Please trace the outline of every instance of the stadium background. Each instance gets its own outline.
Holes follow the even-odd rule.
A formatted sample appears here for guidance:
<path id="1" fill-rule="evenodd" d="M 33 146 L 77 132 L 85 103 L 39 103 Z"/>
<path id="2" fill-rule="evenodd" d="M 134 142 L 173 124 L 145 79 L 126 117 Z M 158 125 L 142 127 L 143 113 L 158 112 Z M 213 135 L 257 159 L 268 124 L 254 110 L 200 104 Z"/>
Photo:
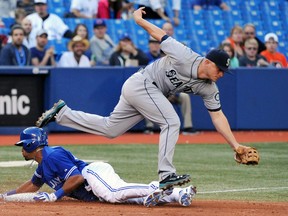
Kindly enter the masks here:
<path id="1" fill-rule="evenodd" d="M 23 127 L 32 125 L 42 111 L 50 107 L 59 99 L 64 99 L 72 108 L 103 115 L 107 115 L 112 111 L 118 100 L 122 84 L 134 72 L 139 68 L 107 68 L 95 67 L 90 69 L 36 68 L 30 67 L 24 68 L 0 67 L 0 113 L 2 120 L 0 124 L 0 133 L 18 133 Z M 255 25 L 258 38 L 263 41 L 265 33 L 274 32 L 279 36 L 279 45 L 278 50 L 288 56 L 288 50 L 288 0 L 254 0 L 250 1 L 230 0 L 225 1 L 230 7 L 232 11 L 223 11 L 216 7 L 209 10 L 194 11 L 188 0 L 182 0 L 182 7 L 180 15 L 181 24 L 175 28 L 175 38 L 191 47 L 195 51 L 204 55 L 210 49 L 219 45 L 223 39 L 229 36 L 231 28 L 237 24 L 243 27 L 247 22 Z M 218 83 L 220 90 L 223 109 L 228 118 L 233 130 L 277 130 L 288 129 L 288 118 L 285 111 L 288 101 L 286 94 L 288 88 L 286 84 L 287 76 L 287 69 L 268 69 L 258 68 L 252 69 L 240 68 L 233 70 L 233 76 L 226 76 Z M 145 51 L 148 47 L 148 34 L 132 20 L 112 19 L 106 19 L 108 33 L 114 41 L 118 42 L 118 35 L 124 32 L 128 32 L 136 46 Z M 78 23 L 84 23 L 88 26 L 90 38 L 93 34 L 93 19 L 64 18 L 64 14 L 69 11 L 70 1 L 48 0 L 49 11 L 62 17 L 72 31 Z M 195 127 L 201 130 L 214 130 L 213 126 L 201 99 L 202 98 L 192 96 L 193 120 Z M 30 95 L 30 112 L 26 115 L 6 111 L 13 110 L 13 97 L 17 102 L 21 95 Z M 56 49 L 56 53 L 59 57 L 67 48 L 68 39 L 49 41 L 49 45 L 53 44 Z M 55 131 L 72 131 L 52 123 L 48 130 Z M 15 20 L 11 18 L 3 17 L 2 19 L 6 26 L 10 26 Z M 143 129 L 145 123 L 141 122 L 131 130 L 138 131 Z M 167 11 L 172 18 L 171 0 L 168 0 Z M 160 27 L 164 21 L 160 20 L 150 20 Z M 3 28 L 1 33 L 9 33 L 9 28 Z M 11 102 L 9 107 L 6 102 L 6 97 Z M 179 107 L 175 107 L 176 111 L 180 113 Z"/>

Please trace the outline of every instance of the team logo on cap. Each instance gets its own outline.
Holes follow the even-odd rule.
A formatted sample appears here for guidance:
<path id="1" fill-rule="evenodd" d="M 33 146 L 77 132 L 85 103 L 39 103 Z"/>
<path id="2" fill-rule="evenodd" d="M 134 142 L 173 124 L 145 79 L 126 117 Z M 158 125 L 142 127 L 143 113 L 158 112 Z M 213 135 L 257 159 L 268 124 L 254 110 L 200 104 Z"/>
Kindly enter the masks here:
<path id="1" fill-rule="evenodd" d="M 230 58 L 228 58 L 226 64 L 227 68 L 230 64 Z"/>

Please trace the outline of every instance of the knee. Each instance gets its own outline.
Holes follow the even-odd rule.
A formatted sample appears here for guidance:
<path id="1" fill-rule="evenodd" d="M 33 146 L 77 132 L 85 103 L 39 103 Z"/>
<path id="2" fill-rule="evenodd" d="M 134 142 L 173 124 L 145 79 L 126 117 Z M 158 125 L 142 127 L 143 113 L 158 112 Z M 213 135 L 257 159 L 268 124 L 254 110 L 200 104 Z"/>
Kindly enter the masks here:
<path id="1" fill-rule="evenodd" d="M 119 134 L 112 130 L 110 130 L 106 133 L 106 137 L 112 139 L 117 137 L 121 134 Z"/>

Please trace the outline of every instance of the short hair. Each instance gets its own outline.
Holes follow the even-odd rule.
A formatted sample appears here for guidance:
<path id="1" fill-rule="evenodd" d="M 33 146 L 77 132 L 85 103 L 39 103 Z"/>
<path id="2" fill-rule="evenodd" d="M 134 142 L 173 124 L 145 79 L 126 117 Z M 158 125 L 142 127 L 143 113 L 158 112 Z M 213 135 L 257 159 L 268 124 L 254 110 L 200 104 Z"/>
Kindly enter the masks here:
<path id="1" fill-rule="evenodd" d="M 237 25 L 236 25 L 231 29 L 230 34 L 231 37 L 232 35 L 235 30 L 239 30 L 239 31 L 243 32 L 243 30 L 241 26 Z"/>
<path id="2" fill-rule="evenodd" d="M 223 42 L 225 43 L 221 44 L 220 49 L 224 50 L 224 47 L 229 47 L 232 53 L 232 56 L 235 56 L 235 51 L 231 44 L 227 42 Z"/>
<path id="3" fill-rule="evenodd" d="M 256 29 L 255 25 L 251 23 L 247 23 L 244 27 L 243 29 L 246 29 L 248 27 L 252 27 L 255 31 Z"/>
<path id="4" fill-rule="evenodd" d="M 244 46 L 246 47 L 248 45 L 253 45 L 257 47 L 257 49 L 259 45 L 258 44 L 257 40 L 253 38 L 248 38 L 250 39 L 245 40 Z"/>
<path id="5" fill-rule="evenodd" d="M 13 35 L 14 30 L 15 30 L 19 29 L 23 31 L 24 35 L 25 34 L 25 30 L 24 29 L 21 25 L 17 24 L 13 25 L 13 27 L 11 29 L 11 35 Z"/>

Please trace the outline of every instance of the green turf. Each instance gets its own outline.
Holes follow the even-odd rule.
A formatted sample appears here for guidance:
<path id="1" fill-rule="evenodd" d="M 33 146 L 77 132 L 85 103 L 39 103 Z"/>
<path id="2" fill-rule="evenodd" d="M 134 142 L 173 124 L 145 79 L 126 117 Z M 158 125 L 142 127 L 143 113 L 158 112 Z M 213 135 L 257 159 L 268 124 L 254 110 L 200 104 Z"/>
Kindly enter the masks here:
<path id="1" fill-rule="evenodd" d="M 259 166 L 252 166 L 238 165 L 233 159 L 233 153 L 229 146 L 220 144 L 214 145 L 177 145 L 174 158 L 174 165 L 176 166 L 178 174 L 188 173 L 192 175 L 192 182 L 198 189 L 199 193 L 197 199 L 214 199 L 237 200 L 264 201 L 275 201 L 288 202 L 288 143 L 266 143 L 264 144 L 250 144 L 259 150 L 261 158 Z M 79 158 L 83 159 L 102 160 L 109 161 L 113 166 L 118 174 L 128 182 L 135 182 L 148 183 L 153 180 L 157 180 L 157 163 L 158 145 L 106 145 L 101 145 L 89 146 L 85 145 L 79 146 L 64 146 L 70 150 Z M 29 179 L 35 170 L 35 166 L 32 168 L 25 167 L 19 168 L 0 168 L 0 181 L 1 187 L 0 192 L 15 188 L 19 184 Z M 23 160 L 21 153 L 21 148 L 15 147 L 0 147 L 0 161 L 15 160 Z M 245 189 L 249 189 L 252 191 L 244 191 L 211 193 L 214 191 L 239 190 Z M 260 188 L 257 190 L 251 190 L 255 188 Z"/>

